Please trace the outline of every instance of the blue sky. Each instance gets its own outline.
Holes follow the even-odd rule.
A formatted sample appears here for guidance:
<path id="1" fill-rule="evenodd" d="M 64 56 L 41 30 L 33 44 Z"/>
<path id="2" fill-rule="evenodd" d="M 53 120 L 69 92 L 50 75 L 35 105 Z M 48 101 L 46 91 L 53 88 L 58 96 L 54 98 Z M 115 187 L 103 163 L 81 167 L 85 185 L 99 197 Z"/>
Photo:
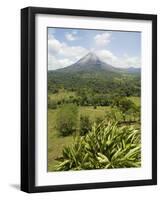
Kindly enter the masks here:
<path id="1" fill-rule="evenodd" d="M 55 69 L 65 67 L 75 62 L 90 51 L 92 51 L 97 54 L 97 56 L 105 62 L 117 67 L 125 68 L 130 67 L 141 67 L 141 33 L 139 32 L 110 31 L 104 30 L 91 30 L 79 29 L 57 28 L 48 28 L 48 69 Z"/>

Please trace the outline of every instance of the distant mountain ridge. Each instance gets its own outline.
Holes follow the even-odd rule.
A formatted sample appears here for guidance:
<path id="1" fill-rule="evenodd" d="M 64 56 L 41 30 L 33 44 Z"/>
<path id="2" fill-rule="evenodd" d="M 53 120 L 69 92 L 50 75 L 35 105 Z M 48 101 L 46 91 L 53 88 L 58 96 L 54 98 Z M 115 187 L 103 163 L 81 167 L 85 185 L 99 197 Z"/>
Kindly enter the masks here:
<path id="1" fill-rule="evenodd" d="M 130 67 L 126 69 L 128 70 L 127 71 L 130 73 L 140 73 L 141 72 L 141 68 Z"/>

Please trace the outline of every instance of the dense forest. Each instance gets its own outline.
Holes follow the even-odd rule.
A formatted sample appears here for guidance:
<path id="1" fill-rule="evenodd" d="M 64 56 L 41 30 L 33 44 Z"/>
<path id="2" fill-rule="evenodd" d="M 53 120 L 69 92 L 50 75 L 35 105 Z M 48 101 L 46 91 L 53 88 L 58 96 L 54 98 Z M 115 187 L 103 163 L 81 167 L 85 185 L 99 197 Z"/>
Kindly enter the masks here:
<path id="1" fill-rule="evenodd" d="M 63 89 L 69 92 L 75 92 L 76 96 L 72 96 L 68 99 L 62 99 L 63 102 L 57 102 L 51 101 L 56 104 L 67 103 L 77 103 L 77 105 L 87 105 L 92 106 L 90 105 L 96 106 L 94 105 L 106 106 L 110 105 L 115 98 L 120 97 L 129 97 L 131 96 L 140 97 L 140 74 L 120 74 L 112 73 L 108 74 L 103 72 L 102 73 L 98 72 L 88 73 L 81 73 L 77 74 L 73 73 L 68 73 L 49 71 L 48 74 L 48 91 L 49 95 L 52 94 L 56 94 Z M 49 107 L 50 105 L 50 97 L 49 99 Z"/>

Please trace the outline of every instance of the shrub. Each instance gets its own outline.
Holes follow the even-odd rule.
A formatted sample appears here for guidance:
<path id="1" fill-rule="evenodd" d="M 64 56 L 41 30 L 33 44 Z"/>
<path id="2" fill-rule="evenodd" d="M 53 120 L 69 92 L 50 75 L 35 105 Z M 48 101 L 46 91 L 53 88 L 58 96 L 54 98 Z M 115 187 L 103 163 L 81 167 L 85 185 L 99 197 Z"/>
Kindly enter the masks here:
<path id="1" fill-rule="evenodd" d="M 61 162 L 57 165 L 56 165 L 54 170 L 59 171 L 71 170 L 92 169 L 98 169 L 105 168 L 109 169 L 114 168 L 120 168 L 141 167 L 141 154 L 140 135 L 139 131 L 131 127 L 123 126 L 121 127 L 116 124 L 118 123 L 108 123 L 108 125 L 102 123 L 99 125 L 94 124 L 91 131 L 83 137 L 77 136 L 73 144 L 63 149 L 63 157 Z"/>
<path id="2" fill-rule="evenodd" d="M 76 132 L 77 127 L 78 115 L 78 107 L 76 105 L 72 104 L 70 104 L 66 105 L 68 104 L 64 105 L 58 110 L 56 122 L 57 122 L 56 125 L 57 123 L 56 127 L 61 136 L 67 136 L 72 134 Z"/>
<path id="3" fill-rule="evenodd" d="M 118 98 L 115 98 L 113 102 L 113 106 L 119 109 L 122 113 L 123 120 L 126 121 L 126 115 L 130 113 L 131 113 L 132 109 L 134 110 L 135 108 L 135 104 L 129 99 L 124 97 L 120 98 L 116 97 Z"/>
<path id="4" fill-rule="evenodd" d="M 93 109 L 97 109 L 97 105 L 95 105 L 94 104 Z"/>
<path id="5" fill-rule="evenodd" d="M 49 80 L 48 82 L 48 91 L 49 93 L 53 93 L 54 94 L 59 92 L 60 91 L 56 88 L 54 86 Z"/>
<path id="6" fill-rule="evenodd" d="M 57 104 L 54 100 L 48 99 L 48 108 L 52 109 L 56 109 L 57 108 Z"/>
<path id="7" fill-rule="evenodd" d="M 105 117 L 107 120 L 108 121 L 115 122 L 116 121 L 120 122 L 122 119 L 122 113 L 116 108 L 111 108 L 111 109 L 107 111 Z"/>
<path id="8" fill-rule="evenodd" d="M 91 126 L 92 126 L 88 116 L 81 116 L 80 119 L 80 135 L 82 136 L 89 132 L 91 130 Z"/>

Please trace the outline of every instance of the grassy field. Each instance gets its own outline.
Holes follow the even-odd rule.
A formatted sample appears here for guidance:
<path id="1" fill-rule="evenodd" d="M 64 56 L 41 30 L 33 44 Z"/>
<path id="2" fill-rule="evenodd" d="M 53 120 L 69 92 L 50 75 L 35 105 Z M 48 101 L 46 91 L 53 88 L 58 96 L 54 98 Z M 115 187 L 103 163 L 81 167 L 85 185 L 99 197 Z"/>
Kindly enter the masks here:
<path id="1" fill-rule="evenodd" d="M 59 111 L 60 107 L 56 108 L 58 109 L 48 109 L 48 171 L 53 171 L 53 167 L 58 163 L 57 158 L 61 157 L 63 147 L 72 144 L 73 140 L 73 136 L 71 136 L 61 137 L 57 131 L 56 126 L 56 120 L 57 114 Z M 78 112 L 79 116 L 81 115 L 88 116 L 92 122 L 96 121 L 98 117 L 104 119 L 105 116 L 108 111 L 110 111 L 111 107 L 109 106 L 97 106 L 96 110 L 93 106 L 79 106 L 78 108 Z M 71 92 L 67 93 L 63 91 L 56 95 L 50 95 L 50 98 L 60 100 L 63 98 L 70 98 L 70 96 L 74 96 L 75 95 L 74 92 Z M 133 101 L 136 105 L 140 105 L 140 98 L 138 97 L 129 97 L 129 99 Z"/>
<path id="2" fill-rule="evenodd" d="M 63 137 L 59 136 L 59 134 L 56 129 L 56 116 L 59 109 L 59 108 L 55 109 L 48 109 L 48 171 L 52 171 L 53 166 L 57 163 L 57 161 L 56 159 L 61 156 L 62 150 L 64 146 L 72 144 L 73 136 L 69 136 Z M 82 107 L 79 107 L 79 115 L 84 115 L 89 116 L 90 120 L 93 121 L 94 121 L 99 117 L 103 118 L 108 110 L 111 108 L 109 107 L 104 107 L 98 106 L 97 109 L 95 109 L 91 106 L 86 106 Z"/>

